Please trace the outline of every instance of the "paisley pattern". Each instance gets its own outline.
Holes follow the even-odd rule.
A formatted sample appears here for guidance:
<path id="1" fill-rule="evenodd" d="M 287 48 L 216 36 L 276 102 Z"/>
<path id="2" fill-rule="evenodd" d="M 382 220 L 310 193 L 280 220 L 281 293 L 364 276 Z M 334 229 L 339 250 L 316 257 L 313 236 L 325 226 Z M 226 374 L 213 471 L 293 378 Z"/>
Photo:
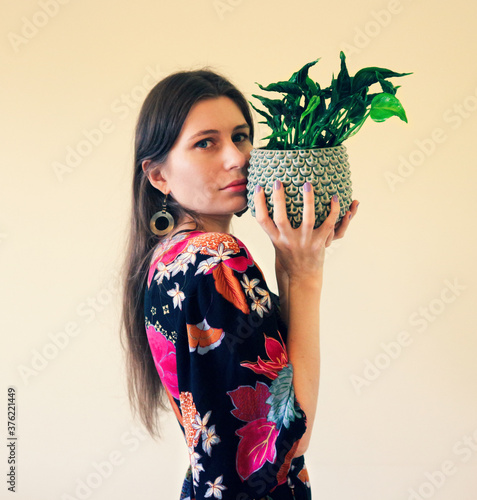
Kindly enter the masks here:
<path id="1" fill-rule="evenodd" d="M 300 439 L 306 429 L 306 417 L 293 393 L 293 366 L 289 363 L 286 348 L 287 330 L 279 315 L 279 299 L 268 288 L 261 271 L 242 242 L 230 234 L 194 232 L 178 234 L 160 243 L 153 253 L 148 274 L 144 300 L 146 333 L 154 362 L 185 439 L 191 463 L 182 486 L 181 499 L 223 498 L 235 500 L 239 498 L 278 500 L 312 498 L 303 456 L 293 458 Z"/>

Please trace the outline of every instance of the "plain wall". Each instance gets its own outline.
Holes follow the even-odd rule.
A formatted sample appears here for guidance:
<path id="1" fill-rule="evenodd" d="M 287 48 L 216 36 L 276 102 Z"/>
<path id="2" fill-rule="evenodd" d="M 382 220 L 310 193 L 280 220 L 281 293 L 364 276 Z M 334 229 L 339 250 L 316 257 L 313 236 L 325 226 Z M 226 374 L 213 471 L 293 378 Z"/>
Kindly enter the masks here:
<path id="1" fill-rule="evenodd" d="M 477 494 L 476 231 L 475 207 L 476 165 L 474 153 L 477 117 L 476 5 L 469 1 L 379 0 L 359 2 L 206 0 L 112 2 L 41 0 L 3 3 L 0 21 L 1 192 L 0 230 L 1 372 L 0 425 L 4 439 L 0 456 L 1 470 L 7 472 L 7 386 L 17 388 L 17 500 L 117 499 L 176 499 L 189 461 L 186 446 L 172 413 L 163 418 L 164 440 L 153 441 L 131 414 L 127 399 L 123 358 L 119 342 L 120 288 L 117 273 L 122 262 L 130 208 L 133 131 L 139 108 L 148 90 L 161 78 L 178 69 L 195 69 L 207 65 L 231 78 L 249 99 L 261 84 L 286 79 L 306 62 L 322 57 L 309 74 L 324 85 L 339 71 L 339 50 L 345 50 L 351 75 L 364 66 L 379 66 L 414 75 L 394 80 L 410 121 L 407 125 L 395 118 L 384 124 L 367 123 L 348 143 L 354 193 L 361 206 L 346 236 L 328 249 L 322 305 L 322 377 L 315 430 L 307 457 L 314 497 L 324 500 L 457 500 L 475 500 Z M 245 242 L 275 290 L 271 242 L 249 213 L 233 222 L 234 233 Z M 9 498 L 4 475 L 0 497 Z"/>

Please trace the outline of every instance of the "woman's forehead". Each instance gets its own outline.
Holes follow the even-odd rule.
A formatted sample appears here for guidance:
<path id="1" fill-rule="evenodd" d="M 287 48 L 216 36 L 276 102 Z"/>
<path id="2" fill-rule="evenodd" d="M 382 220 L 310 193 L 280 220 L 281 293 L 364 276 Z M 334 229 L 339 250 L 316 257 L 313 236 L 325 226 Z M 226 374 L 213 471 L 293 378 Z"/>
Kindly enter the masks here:
<path id="1" fill-rule="evenodd" d="M 219 97 L 204 99 L 193 105 L 184 123 L 183 130 L 187 128 L 191 130 L 198 127 L 205 130 L 213 129 L 217 129 L 217 127 L 233 129 L 238 126 L 247 123 L 238 105 L 230 98 L 225 96 Z"/>

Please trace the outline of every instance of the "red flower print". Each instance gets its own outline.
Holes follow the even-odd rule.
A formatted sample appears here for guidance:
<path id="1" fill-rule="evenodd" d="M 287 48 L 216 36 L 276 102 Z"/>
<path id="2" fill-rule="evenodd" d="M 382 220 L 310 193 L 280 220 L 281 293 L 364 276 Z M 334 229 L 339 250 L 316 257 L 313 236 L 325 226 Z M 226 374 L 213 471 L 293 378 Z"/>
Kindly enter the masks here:
<path id="1" fill-rule="evenodd" d="M 263 374 L 273 380 L 277 378 L 278 372 L 288 364 L 288 359 L 287 352 L 280 334 L 279 332 L 281 342 L 279 342 L 275 339 L 264 334 L 265 340 L 265 348 L 270 361 L 264 361 L 259 356 L 256 363 L 241 363 L 241 366 L 252 369 L 256 374 Z"/>
<path id="2" fill-rule="evenodd" d="M 155 364 L 157 370 L 163 384 L 174 398 L 178 399 L 179 395 L 177 375 L 176 352 L 174 344 L 163 336 L 161 332 L 156 330 L 151 324 L 146 331 L 149 343 Z"/>
<path id="3" fill-rule="evenodd" d="M 267 461 L 273 464 L 276 459 L 276 449 L 275 444 L 279 433 L 274 422 L 270 422 L 265 418 L 252 421 L 235 432 L 241 437 L 238 447 L 236 460 L 237 472 L 244 481 L 253 473 L 260 469 Z"/>
<path id="4" fill-rule="evenodd" d="M 246 422 L 250 422 L 263 417 L 267 417 L 271 406 L 266 401 L 270 395 L 270 391 L 267 385 L 261 382 L 257 382 L 255 389 L 250 386 L 241 386 L 234 390 L 227 393 L 232 400 L 235 408 L 231 413 L 238 419 Z"/>
<path id="5" fill-rule="evenodd" d="M 260 469 L 266 461 L 274 463 L 276 459 L 276 450 L 275 445 L 279 432 L 275 423 L 267 420 L 267 416 L 271 406 L 266 401 L 270 395 L 269 387 L 261 382 L 257 382 L 255 388 L 248 386 L 241 386 L 237 389 L 228 393 L 235 407 L 232 413 L 235 417 L 248 423 L 235 432 L 241 438 L 237 449 L 236 462 L 237 472 L 243 480 L 247 479 L 250 475 Z"/>

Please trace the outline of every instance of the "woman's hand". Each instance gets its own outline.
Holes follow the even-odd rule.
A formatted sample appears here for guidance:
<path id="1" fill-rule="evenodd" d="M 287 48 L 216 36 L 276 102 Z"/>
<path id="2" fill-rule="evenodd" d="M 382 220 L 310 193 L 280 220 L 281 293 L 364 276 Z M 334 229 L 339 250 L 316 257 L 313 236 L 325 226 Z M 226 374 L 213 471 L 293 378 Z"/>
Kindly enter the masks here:
<path id="1" fill-rule="evenodd" d="M 323 223 L 317 228 L 313 229 L 315 221 L 315 208 L 313 187 L 310 183 L 305 184 L 303 192 L 303 219 L 299 228 L 293 230 L 287 217 L 284 189 L 280 181 L 275 181 L 273 193 L 274 212 L 272 221 L 268 214 L 263 189 L 256 189 L 254 197 L 257 221 L 269 236 L 275 248 L 276 254 L 276 271 L 281 274 L 286 273 L 290 280 L 299 280 L 309 277 L 321 276 L 324 260 L 325 248 L 329 246 L 334 239 L 343 238 L 352 217 L 356 214 L 358 202 L 354 201 L 349 210 L 340 222 L 336 223 L 340 208 L 339 200 L 334 197 L 331 203 L 330 213 Z"/>

